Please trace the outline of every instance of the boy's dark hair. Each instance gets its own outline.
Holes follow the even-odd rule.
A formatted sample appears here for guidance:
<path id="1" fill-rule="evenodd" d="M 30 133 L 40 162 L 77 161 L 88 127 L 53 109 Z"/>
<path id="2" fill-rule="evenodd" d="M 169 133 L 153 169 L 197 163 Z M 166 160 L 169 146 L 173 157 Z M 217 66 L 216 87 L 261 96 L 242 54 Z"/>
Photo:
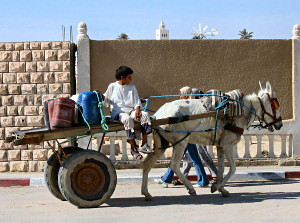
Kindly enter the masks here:
<path id="1" fill-rule="evenodd" d="M 126 66 L 121 66 L 116 70 L 115 75 L 115 76 L 117 80 L 121 80 L 122 75 L 124 78 L 128 75 L 131 74 L 133 74 L 133 70 L 130 68 Z"/>

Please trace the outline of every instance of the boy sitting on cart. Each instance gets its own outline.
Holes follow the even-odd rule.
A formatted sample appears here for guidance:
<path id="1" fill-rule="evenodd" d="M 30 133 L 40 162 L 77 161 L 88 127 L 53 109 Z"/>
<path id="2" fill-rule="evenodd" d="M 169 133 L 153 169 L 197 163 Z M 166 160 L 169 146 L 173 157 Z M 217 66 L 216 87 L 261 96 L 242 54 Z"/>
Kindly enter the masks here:
<path id="1" fill-rule="evenodd" d="M 125 130 L 127 134 L 128 138 L 127 142 L 131 144 L 131 153 L 134 159 L 140 160 L 144 157 L 138 152 L 150 153 L 153 151 L 147 143 L 147 135 L 151 133 L 152 131 L 150 116 L 147 112 L 141 111 L 141 101 L 137 91 L 136 86 L 131 83 L 132 79 L 133 70 L 126 66 L 120 66 L 116 71 L 115 76 L 117 80 L 116 82 L 110 84 L 107 89 L 103 96 L 104 102 L 104 106 L 110 107 L 112 120 L 117 120 L 123 123 Z M 141 124 L 142 139 L 142 143 L 141 147 L 138 147 L 135 142 L 136 135 L 134 129 L 134 120 L 140 120 Z"/>

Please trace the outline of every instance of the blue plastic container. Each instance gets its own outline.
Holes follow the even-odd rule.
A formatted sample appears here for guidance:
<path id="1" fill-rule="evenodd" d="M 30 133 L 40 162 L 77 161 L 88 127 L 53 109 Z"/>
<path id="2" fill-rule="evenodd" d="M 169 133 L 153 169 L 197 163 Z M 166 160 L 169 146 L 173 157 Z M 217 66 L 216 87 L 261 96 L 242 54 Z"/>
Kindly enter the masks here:
<path id="1" fill-rule="evenodd" d="M 101 121 L 101 115 L 98 106 L 98 102 L 97 93 L 95 92 L 84 92 L 80 94 L 78 98 L 78 104 L 85 118 L 88 122 L 91 125 L 95 124 L 99 124 Z M 78 115 L 80 125 L 86 125 L 85 121 L 84 120 L 80 111 L 79 110 Z M 100 101 L 101 99 L 101 97 L 99 93 L 98 94 Z"/>

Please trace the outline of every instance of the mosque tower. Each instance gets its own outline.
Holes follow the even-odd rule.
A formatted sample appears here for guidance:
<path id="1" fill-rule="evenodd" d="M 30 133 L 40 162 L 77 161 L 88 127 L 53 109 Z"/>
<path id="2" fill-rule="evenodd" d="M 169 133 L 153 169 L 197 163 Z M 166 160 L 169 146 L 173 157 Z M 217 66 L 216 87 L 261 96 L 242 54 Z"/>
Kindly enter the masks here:
<path id="1" fill-rule="evenodd" d="M 165 29 L 165 25 L 163 21 L 164 20 L 162 20 L 159 26 L 159 29 L 156 29 L 156 40 L 169 40 L 169 30 L 167 30 Z"/>

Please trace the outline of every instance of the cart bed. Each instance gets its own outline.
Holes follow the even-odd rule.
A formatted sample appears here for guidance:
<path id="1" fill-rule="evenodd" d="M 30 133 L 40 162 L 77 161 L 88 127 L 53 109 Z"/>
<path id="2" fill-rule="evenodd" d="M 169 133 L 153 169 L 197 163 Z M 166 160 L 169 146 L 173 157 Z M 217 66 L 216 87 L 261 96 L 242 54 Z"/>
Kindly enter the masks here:
<path id="1" fill-rule="evenodd" d="M 6 137 L 6 142 L 12 142 L 16 145 L 35 144 L 39 144 L 44 141 L 54 140 L 59 139 L 63 139 L 80 135 L 84 133 L 84 135 L 92 135 L 96 133 L 121 131 L 125 129 L 122 123 L 115 121 L 112 122 L 107 122 L 109 129 L 108 131 L 104 131 L 101 124 L 91 125 L 90 131 L 87 126 L 79 126 L 67 128 L 61 128 L 50 130 L 46 127 L 33 129 L 29 130 L 19 131 L 13 131 L 11 136 Z M 151 121 L 152 126 L 157 126 L 162 125 L 179 123 L 180 122 L 216 116 L 216 111 L 211 111 L 213 112 L 208 112 L 200 114 L 195 114 L 186 116 L 178 117 L 171 117 L 157 120 L 155 119 Z M 135 129 L 140 130 L 140 122 L 134 121 Z M 224 116 L 223 112 L 219 112 L 219 117 Z M 229 108 L 226 112 L 226 114 L 230 114 Z"/>

